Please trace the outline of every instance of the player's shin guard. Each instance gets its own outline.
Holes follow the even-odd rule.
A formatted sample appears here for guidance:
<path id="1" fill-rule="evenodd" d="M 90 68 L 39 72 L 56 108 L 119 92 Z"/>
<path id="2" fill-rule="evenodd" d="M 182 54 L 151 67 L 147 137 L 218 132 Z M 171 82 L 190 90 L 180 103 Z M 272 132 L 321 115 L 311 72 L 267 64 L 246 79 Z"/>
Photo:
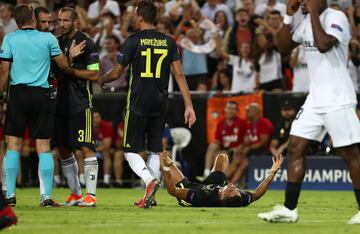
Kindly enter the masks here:
<path id="1" fill-rule="evenodd" d="M 301 183 L 287 182 L 286 184 L 285 201 L 284 206 L 289 209 L 292 210 L 294 210 L 297 206 L 298 200 L 300 193 L 301 187 Z"/>
<path id="2" fill-rule="evenodd" d="M 64 175 L 67 180 L 68 185 L 71 192 L 78 196 L 82 195 L 81 194 L 81 188 L 78 175 L 78 165 L 76 159 L 74 155 L 73 154 L 70 158 L 63 160 L 61 160 L 61 164 L 62 170 Z"/>
<path id="3" fill-rule="evenodd" d="M 147 162 L 146 164 L 149 170 L 153 177 L 154 177 L 160 180 L 161 179 L 160 162 L 160 158 L 159 154 L 153 152 L 149 152 L 151 153 L 148 156 Z"/>
<path id="4" fill-rule="evenodd" d="M 43 153 L 39 153 L 39 164 L 40 176 L 43 181 L 44 191 L 43 195 L 45 199 L 53 197 L 52 196 L 53 181 L 54 171 L 54 163 L 53 158 L 51 152 L 47 152 Z"/>
<path id="5" fill-rule="evenodd" d="M 146 165 L 144 160 L 143 159 L 139 154 L 133 153 L 125 153 L 125 157 L 129 164 L 129 165 L 134 172 L 145 182 L 146 186 L 151 182 L 154 178 L 151 174 Z"/>
<path id="6" fill-rule="evenodd" d="M 6 197 L 8 198 L 14 195 L 15 195 L 16 181 L 16 180 L 19 170 L 20 153 L 17 151 L 11 150 L 6 151 L 5 165 L 7 189 Z"/>
<path id="7" fill-rule="evenodd" d="M 98 173 L 98 162 L 96 157 L 92 157 L 90 158 L 86 158 L 84 161 L 84 168 L 85 178 L 87 193 L 95 196 L 96 194 L 97 179 Z"/>

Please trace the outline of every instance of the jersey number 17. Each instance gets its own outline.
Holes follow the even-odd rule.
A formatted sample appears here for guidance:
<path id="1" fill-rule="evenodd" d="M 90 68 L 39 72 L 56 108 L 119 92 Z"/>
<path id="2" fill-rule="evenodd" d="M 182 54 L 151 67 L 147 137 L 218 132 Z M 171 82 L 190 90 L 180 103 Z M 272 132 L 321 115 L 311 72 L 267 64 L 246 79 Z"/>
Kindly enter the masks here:
<path id="1" fill-rule="evenodd" d="M 160 56 L 157 62 L 155 74 L 155 78 L 160 78 L 161 74 L 161 68 L 163 61 L 167 55 L 168 54 L 168 50 L 166 49 L 153 49 L 153 54 L 151 48 L 147 48 L 146 50 L 142 51 L 141 52 L 141 56 L 145 56 L 146 60 L 146 67 L 145 72 L 141 72 L 141 77 L 144 78 L 154 78 L 154 74 L 151 70 L 151 66 L 152 58 L 153 55 L 160 55 Z"/>

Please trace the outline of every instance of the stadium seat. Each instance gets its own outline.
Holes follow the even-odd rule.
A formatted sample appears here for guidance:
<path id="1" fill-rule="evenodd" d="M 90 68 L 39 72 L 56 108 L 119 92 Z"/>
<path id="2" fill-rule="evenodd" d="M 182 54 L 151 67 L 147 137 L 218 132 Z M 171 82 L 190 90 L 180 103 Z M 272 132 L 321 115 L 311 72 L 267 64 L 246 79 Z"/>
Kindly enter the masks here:
<path id="1" fill-rule="evenodd" d="M 180 128 L 174 128 L 170 129 L 170 133 L 172 137 L 174 144 L 172 148 L 172 159 L 179 167 L 183 167 L 183 162 L 181 153 L 183 148 L 184 148 L 190 143 L 192 136 L 191 132 L 188 129 L 179 127 Z M 179 158 L 181 163 L 180 163 L 176 160 L 176 156 L 179 151 Z"/>

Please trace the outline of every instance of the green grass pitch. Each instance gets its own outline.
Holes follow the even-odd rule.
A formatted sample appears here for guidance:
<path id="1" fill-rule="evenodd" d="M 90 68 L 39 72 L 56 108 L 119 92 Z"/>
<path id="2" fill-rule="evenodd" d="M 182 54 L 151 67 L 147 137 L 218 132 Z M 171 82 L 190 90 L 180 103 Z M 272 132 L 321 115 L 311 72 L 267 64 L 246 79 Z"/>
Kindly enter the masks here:
<path id="1" fill-rule="evenodd" d="M 325 233 L 360 233 L 360 225 L 347 225 L 346 222 L 357 212 L 353 192 L 307 191 L 302 191 L 299 207 L 300 220 L 295 224 L 283 224 L 265 223 L 257 218 L 257 213 L 270 210 L 274 205 L 282 202 L 284 195 L 283 191 L 270 191 L 259 201 L 246 208 L 189 208 L 179 207 L 175 199 L 167 194 L 162 188 L 157 195 L 159 206 L 148 210 L 136 208 L 132 204 L 136 199 L 141 197 L 144 191 L 140 189 L 98 189 L 97 200 L 97 208 L 62 207 L 58 208 L 40 208 L 38 202 L 39 198 L 37 189 L 17 189 L 17 206 L 15 210 L 20 221 L 17 226 L 3 231 L 3 233 L 50 234 L 54 233 L 75 234 L 126 233 L 136 234 L 141 233 L 167 234 L 214 233 L 222 234 L 235 233 L 303 233 L 314 233 L 318 234 Z M 68 189 L 55 189 L 55 198 L 59 201 L 63 201 L 68 194 Z"/>

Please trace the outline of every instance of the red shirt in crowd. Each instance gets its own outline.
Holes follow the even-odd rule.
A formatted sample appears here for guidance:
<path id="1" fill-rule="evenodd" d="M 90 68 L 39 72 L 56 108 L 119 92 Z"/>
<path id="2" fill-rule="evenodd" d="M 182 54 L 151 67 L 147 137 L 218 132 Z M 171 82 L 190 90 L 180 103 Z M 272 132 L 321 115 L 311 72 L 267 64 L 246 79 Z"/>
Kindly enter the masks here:
<path id="1" fill-rule="evenodd" d="M 100 124 L 98 128 L 99 129 L 94 129 L 94 139 L 97 145 L 102 143 L 101 142 L 106 138 L 111 138 L 113 141 L 114 131 L 112 125 L 110 122 L 103 120 L 101 120 Z"/>
<path id="2" fill-rule="evenodd" d="M 269 135 L 269 142 L 268 146 L 266 150 L 268 150 L 268 149 L 270 145 L 270 140 L 274 130 L 273 127 L 273 125 L 271 121 L 265 118 L 261 117 L 255 124 L 249 121 L 246 124 L 246 136 L 247 136 L 249 140 L 251 145 L 260 142 L 260 136 L 263 135 Z"/>
<path id="3" fill-rule="evenodd" d="M 245 120 L 236 117 L 232 125 L 227 125 L 226 120 L 224 119 L 219 122 L 217 126 L 216 134 L 215 135 L 215 139 L 220 142 L 221 147 L 227 149 L 236 147 L 242 144 L 244 139 L 245 133 L 245 127 L 246 123 Z"/>
<path id="4" fill-rule="evenodd" d="M 238 28 L 237 31 L 236 39 L 237 45 L 237 51 L 240 51 L 241 45 L 245 43 L 251 45 L 252 43 L 252 34 L 250 29 L 249 28 L 243 29 Z"/>

